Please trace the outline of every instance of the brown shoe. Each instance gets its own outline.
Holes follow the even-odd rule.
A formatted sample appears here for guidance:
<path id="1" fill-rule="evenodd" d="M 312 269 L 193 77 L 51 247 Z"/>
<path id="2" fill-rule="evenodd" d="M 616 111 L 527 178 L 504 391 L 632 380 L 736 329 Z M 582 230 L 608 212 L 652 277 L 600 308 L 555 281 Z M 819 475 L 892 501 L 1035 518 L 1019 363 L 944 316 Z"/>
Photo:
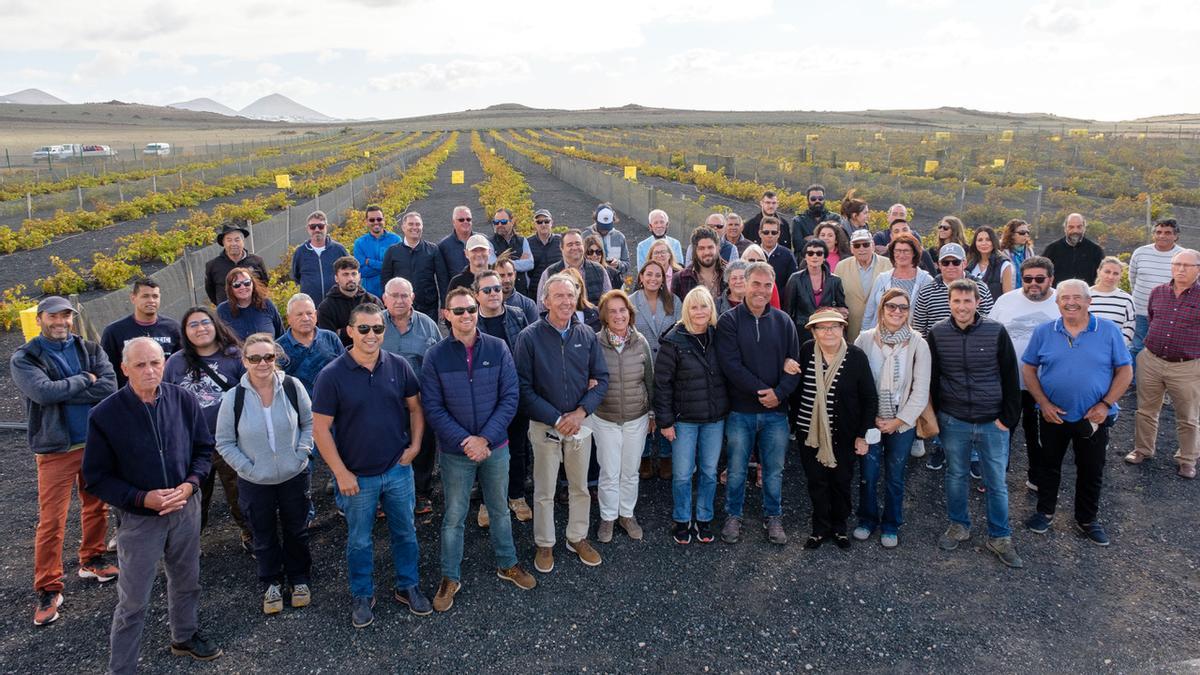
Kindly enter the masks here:
<path id="1" fill-rule="evenodd" d="M 650 479 L 654 473 L 653 461 L 649 458 L 642 458 L 641 461 L 639 471 L 639 476 L 641 480 L 645 480 Z"/>
<path id="2" fill-rule="evenodd" d="M 1148 457 L 1148 456 L 1136 450 L 1134 450 L 1125 455 L 1124 460 L 1126 464 L 1137 465 L 1143 463 Z"/>
<path id="3" fill-rule="evenodd" d="M 609 543 L 613 537 L 614 527 L 615 521 L 602 519 L 599 524 L 597 530 L 597 540 L 601 543 Z"/>
<path id="4" fill-rule="evenodd" d="M 626 532 L 631 539 L 639 541 L 643 539 L 643 529 L 633 515 L 629 517 L 619 517 L 617 522 Z"/>
<path id="5" fill-rule="evenodd" d="M 1184 464 L 1180 464 L 1178 472 L 1179 476 L 1186 479 L 1196 479 L 1196 469 L 1194 465 Z"/>
<path id="6" fill-rule="evenodd" d="M 444 576 L 432 601 L 433 610 L 440 612 L 447 612 L 453 605 L 454 601 L 454 597 L 461 588 L 461 583 L 448 578 Z"/>
<path id="7" fill-rule="evenodd" d="M 509 507 L 519 522 L 529 522 L 533 517 L 531 509 L 524 497 L 516 499 L 509 499 Z"/>
<path id="8" fill-rule="evenodd" d="M 585 538 L 575 542 L 566 542 L 566 548 L 571 552 L 576 553 L 583 564 L 594 567 L 600 565 L 602 561 L 601 557 L 598 553 Z"/>
<path id="9" fill-rule="evenodd" d="M 480 528 L 487 529 L 490 527 L 490 516 L 485 504 L 481 504 L 479 508 L 477 519 L 477 523 Z"/>
<path id="10" fill-rule="evenodd" d="M 497 570 L 497 576 L 502 579 L 513 583 L 519 588 L 523 590 L 531 590 L 537 586 L 537 582 L 534 576 L 523 569 L 519 563 L 509 568 Z"/>
<path id="11" fill-rule="evenodd" d="M 553 547 L 543 547 L 539 546 L 535 555 L 534 562 L 534 566 L 537 571 L 546 574 L 552 572 L 554 568 Z"/>
<path id="12" fill-rule="evenodd" d="M 658 461 L 658 477 L 662 480 L 668 481 L 673 479 L 672 465 L 672 461 L 670 457 L 660 457 Z"/>

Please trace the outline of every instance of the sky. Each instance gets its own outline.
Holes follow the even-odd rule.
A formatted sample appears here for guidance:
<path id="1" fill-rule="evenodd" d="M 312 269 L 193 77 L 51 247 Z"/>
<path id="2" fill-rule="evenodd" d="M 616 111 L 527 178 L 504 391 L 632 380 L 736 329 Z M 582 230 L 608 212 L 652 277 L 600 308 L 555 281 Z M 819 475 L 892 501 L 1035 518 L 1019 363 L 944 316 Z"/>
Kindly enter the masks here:
<path id="1" fill-rule="evenodd" d="M 846 110 L 962 107 L 1001 112 L 1041 112 L 1099 120 L 1125 120 L 1145 116 L 1200 111 L 1200 87 L 1196 86 L 1200 5 L 1189 0 L 1013 0 L 998 3 L 943 0 L 863 0 L 853 3 L 776 2 L 766 0 L 606 0 L 602 2 L 433 0 L 328 0 L 318 3 L 259 0 L 208 0 L 200 3 L 160 0 L 0 0 L 6 38 L 0 45 L 0 95 L 34 86 L 71 102 L 119 100 L 159 105 L 206 96 L 236 109 L 276 91 L 328 115 L 341 118 L 395 118 L 479 108 L 501 103 L 575 109 L 626 105 L 715 110 Z"/>

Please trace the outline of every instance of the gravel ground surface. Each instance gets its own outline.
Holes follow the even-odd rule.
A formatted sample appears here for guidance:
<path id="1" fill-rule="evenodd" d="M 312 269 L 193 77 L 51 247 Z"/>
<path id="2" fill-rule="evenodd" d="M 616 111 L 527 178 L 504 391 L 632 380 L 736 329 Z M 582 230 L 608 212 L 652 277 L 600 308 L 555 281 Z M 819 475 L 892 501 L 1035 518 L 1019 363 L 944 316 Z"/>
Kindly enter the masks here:
<path id="1" fill-rule="evenodd" d="M 1151 671 L 1194 672 L 1199 654 L 1193 624 L 1200 537 L 1165 505 L 1194 503 L 1194 484 L 1175 478 L 1169 458 L 1174 443 L 1164 437 L 1161 458 L 1141 467 L 1126 467 L 1116 456 L 1130 445 L 1132 415 L 1125 415 L 1115 430 L 1102 509 L 1114 544 L 1105 550 L 1085 542 L 1061 517 L 1047 536 L 1016 529 L 1015 541 L 1028 567 L 1009 571 L 982 548 L 983 494 L 971 491 L 971 511 L 977 525 L 971 545 L 947 554 L 934 545 L 945 524 L 942 473 L 925 470 L 922 460 L 910 459 L 906 522 L 898 549 L 886 552 L 875 539 L 843 553 L 830 545 L 812 553 L 801 548 L 810 517 L 802 472 L 793 453 L 785 473 L 784 518 L 791 541 L 781 548 L 767 543 L 757 525 L 760 491 L 748 490 L 747 533 L 741 545 L 674 545 L 669 538 L 670 486 L 661 480 L 643 481 L 637 512 L 647 531 L 644 542 L 633 542 L 619 532 L 611 544 L 597 545 L 605 559 L 599 568 L 586 568 L 559 545 L 554 573 L 537 575 L 540 587 L 525 593 L 495 578 L 486 534 L 470 521 L 467 527 L 462 589 L 450 613 L 415 618 L 391 599 L 385 525 L 377 526 L 376 623 L 363 631 L 351 628 L 344 559 L 345 527 L 322 492 L 312 543 L 315 558 L 313 606 L 263 617 L 252 560 L 238 549 L 237 534 L 221 498 L 214 500 L 214 525 L 204 534 L 202 628 L 227 651 L 212 667 L 169 655 L 163 579 L 156 586 L 143 641 L 144 672 L 191 672 L 416 670 L 399 664 L 410 661 L 429 671 L 546 672 L 852 671 L 1131 672 Z M 107 632 L 117 589 L 77 579 L 73 548 L 79 537 L 77 509 L 72 511 L 68 536 L 66 599 L 58 623 L 42 628 L 32 627 L 29 582 L 36 511 L 35 464 L 19 434 L 0 432 L 2 499 L 11 524 L 0 537 L 3 570 L 0 649 L 8 672 L 42 671 L 49 660 L 62 672 L 99 672 L 105 665 Z M 438 514 L 419 527 L 422 587 L 431 596 L 438 584 Z M 1034 502 L 1024 489 L 1024 449 L 1015 452 L 1009 483 L 1013 524 L 1031 514 Z M 513 522 L 518 554 L 530 570 L 533 547 L 530 524 Z M 1069 514 L 1073 488 L 1064 486 L 1061 513 Z M 558 507 L 560 537 L 566 508 Z"/>

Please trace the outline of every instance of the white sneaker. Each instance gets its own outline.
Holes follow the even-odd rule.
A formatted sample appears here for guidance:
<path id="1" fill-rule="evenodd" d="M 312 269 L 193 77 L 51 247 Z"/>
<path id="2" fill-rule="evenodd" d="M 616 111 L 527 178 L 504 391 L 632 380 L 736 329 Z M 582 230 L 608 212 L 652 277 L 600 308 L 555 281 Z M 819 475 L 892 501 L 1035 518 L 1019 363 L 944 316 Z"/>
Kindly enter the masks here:
<path id="1" fill-rule="evenodd" d="M 920 439 L 915 439 L 912 445 L 910 452 L 911 456 L 918 458 L 925 456 L 926 452 L 924 441 Z"/>
<path id="2" fill-rule="evenodd" d="M 871 530 L 861 526 L 857 526 L 852 532 L 854 539 L 861 541 L 865 541 L 869 539 L 871 535 Z"/>

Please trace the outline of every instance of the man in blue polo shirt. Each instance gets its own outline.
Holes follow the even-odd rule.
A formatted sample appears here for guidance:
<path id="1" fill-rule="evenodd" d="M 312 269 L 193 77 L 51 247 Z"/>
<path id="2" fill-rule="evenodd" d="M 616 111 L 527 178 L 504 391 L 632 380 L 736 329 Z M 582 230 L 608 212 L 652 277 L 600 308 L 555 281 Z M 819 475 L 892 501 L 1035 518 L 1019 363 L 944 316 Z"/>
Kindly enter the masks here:
<path id="1" fill-rule="evenodd" d="M 1120 329 L 1116 324 L 1090 315 L 1091 296 L 1086 282 L 1072 278 L 1059 283 L 1056 299 L 1062 318 L 1038 325 L 1021 359 L 1025 383 L 1040 411 L 1040 433 L 1043 450 L 1032 470 L 1038 497 L 1037 510 L 1025 524 L 1034 533 L 1046 533 L 1054 517 L 1061 478 L 1061 467 L 1068 445 L 1073 446 L 1077 468 L 1075 510 L 1075 522 L 1086 537 L 1097 545 L 1106 546 L 1110 542 L 1097 518 L 1109 429 L 1119 409 L 1117 402 L 1129 386 L 1133 376 L 1132 361 Z"/>
<path id="2" fill-rule="evenodd" d="M 374 588 L 373 577 L 374 549 L 372 537 L 377 505 L 382 505 L 390 532 L 395 572 L 394 596 L 399 603 L 407 605 L 414 614 L 426 615 L 432 612 L 431 604 L 418 587 L 418 546 L 413 519 L 415 496 L 411 463 L 418 454 L 424 432 L 424 421 L 416 373 L 402 356 L 381 350 L 385 327 L 382 307 L 368 302 L 351 310 L 347 331 L 352 341 L 352 349 L 329 364 L 318 376 L 313 393 L 314 441 L 337 482 L 339 503 L 344 510 L 348 528 L 347 557 L 352 604 L 352 624 L 359 629 L 373 622 Z"/>

